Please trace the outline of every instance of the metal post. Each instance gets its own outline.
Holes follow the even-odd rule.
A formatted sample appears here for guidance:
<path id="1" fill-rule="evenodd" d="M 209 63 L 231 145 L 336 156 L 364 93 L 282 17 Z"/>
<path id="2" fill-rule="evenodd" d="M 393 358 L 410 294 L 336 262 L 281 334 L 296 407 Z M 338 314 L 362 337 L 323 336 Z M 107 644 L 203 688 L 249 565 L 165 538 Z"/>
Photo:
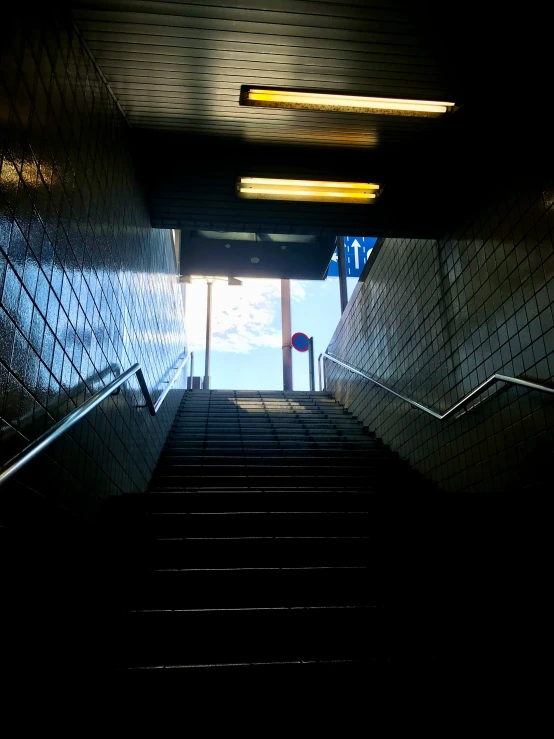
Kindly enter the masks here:
<path id="1" fill-rule="evenodd" d="M 339 285 L 340 291 L 341 315 L 344 311 L 348 302 L 347 284 L 346 275 L 344 241 L 343 235 L 338 237 L 338 263 Z"/>
<path id="2" fill-rule="evenodd" d="M 323 390 L 322 379 L 322 366 L 321 368 L 322 362 L 322 354 L 320 354 L 318 358 L 318 372 L 319 386 L 319 390 L 322 391 Z"/>
<path id="3" fill-rule="evenodd" d="M 310 337 L 309 342 L 309 378 L 310 390 L 311 392 L 315 391 L 315 379 L 314 356 L 314 346 L 313 337 Z"/>
<path id="4" fill-rule="evenodd" d="M 206 332 L 205 370 L 203 389 L 210 389 L 210 359 L 211 337 L 211 322 L 212 300 L 212 290 L 213 284 L 212 280 L 207 280 L 207 309 Z"/>
<path id="5" fill-rule="evenodd" d="M 188 389 L 192 389 L 193 382 L 192 380 L 194 373 L 194 352 L 190 352 L 190 370 L 188 384 Z"/>
<path id="6" fill-rule="evenodd" d="M 293 386 L 292 365 L 291 324 L 290 287 L 290 280 L 286 279 L 281 279 L 281 302 L 282 324 L 282 341 L 283 363 L 283 389 L 286 391 L 293 391 Z"/>

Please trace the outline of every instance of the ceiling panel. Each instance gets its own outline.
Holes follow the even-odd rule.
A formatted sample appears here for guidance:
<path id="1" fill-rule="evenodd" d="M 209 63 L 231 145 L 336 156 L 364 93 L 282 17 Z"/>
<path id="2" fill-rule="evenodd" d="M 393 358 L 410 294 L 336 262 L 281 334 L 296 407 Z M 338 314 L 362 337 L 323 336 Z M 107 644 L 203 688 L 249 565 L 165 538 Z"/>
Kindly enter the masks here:
<path id="1" fill-rule="evenodd" d="M 265 110 L 238 106 L 241 84 L 308 88 L 373 95 L 457 100 L 455 86 L 440 58 L 441 51 L 423 4 L 403 2 L 305 2 L 301 0 L 247 0 L 239 2 L 153 2 L 145 0 L 74 0 L 73 5 L 75 21 L 133 127 L 232 137 L 243 141 L 372 149 L 410 142 L 440 127 L 443 121 L 411 119 L 408 125 L 388 116 L 302 111 Z"/>
<path id="2" fill-rule="evenodd" d="M 73 0 L 74 21 L 128 118 L 148 193 L 152 225 L 160 227 L 328 235 L 354 232 L 363 235 L 396 235 L 437 238 L 508 179 L 534 168 L 551 171 L 553 158 L 549 98 L 551 61 L 550 26 L 532 4 L 483 13 L 482 2 L 446 3 L 442 0 L 256 0 L 172 2 L 144 0 Z M 444 119 L 406 118 L 384 115 L 243 107 L 238 104 L 241 85 L 304 88 L 382 96 L 454 101 L 461 109 Z M 239 200 L 234 191 L 238 175 L 379 182 L 384 188 L 377 204 L 369 206 Z"/>

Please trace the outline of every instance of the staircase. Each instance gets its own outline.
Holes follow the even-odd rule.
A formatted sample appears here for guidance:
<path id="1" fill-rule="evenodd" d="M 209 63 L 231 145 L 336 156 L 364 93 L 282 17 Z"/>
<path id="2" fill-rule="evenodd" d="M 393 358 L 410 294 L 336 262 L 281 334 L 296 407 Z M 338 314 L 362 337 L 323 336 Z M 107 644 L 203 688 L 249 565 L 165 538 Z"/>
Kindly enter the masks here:
<path id="1" fill-rule="evenodd" d="M 126 693 L 133 716 L 140 700 L 181 710 L 183 695 L 191 708 L 196 697 L 232 695 L 231 707 L 263 699 L 273 711 L 275 695 L 268 690 L 268 678 L 279 680 L 281 698 L 297 702 L 310 721 L 313 715 L 306 707 L 306 690 L 316 691 L 318 706 L 366 707 L 369 694 L 373 702 L 399 695 L 395 678 L 407 678 L 408 691 L 419 685 L 436 697 L 458 683 L 501 679 L 529 658 L 532 627 L 522 627 L 541 588 L 536 574 L 545 557 L 535 552 L 524 532 L 535 532 L 535 522 L 526 520 L 523 502 L 500 496 L 450 496 L 430 490 L 424 481 L 326 393 L 186 391 L 148 492 L 110 498 L 99 520 L 80 522 L 44 498 L 40 506 L 19 488 L 13 501 L 14 523 L 1 529 L 5 630 L 4 661 L 10 681 L 19 669 L 27 686 L 32 674 L 39 685 L 59 688 L 56 675 L 71 689 L 91 685 L 118 700 Z"/>
<path id="2" fill-rule="evenodd" d="M 326 393 L 284 392 L 201 391 L 186 391 L 147 494 L 126 495 L 109 501 L 106 520 L 113 535 L 110 562 L 111 581 L 110 647 L 106 658 L 118 675 L 142 681 L 156 679 L 213 680 L 215 665 L 223 679 L 249 665 L 298 675 L 298 669 L 351 676 L 371 663 L 405 659 L 432 660 L 434 647 L 423 638 L 412 639 L 417 618 L 408 626 L 398 624 L 398 588 L 409 599 L 408 565 L 399 566 L 398 542 L 410 507 L 393 519 L 383 513 L 387 497 L 373 494 L 428 490 L 423 480 Z"/>

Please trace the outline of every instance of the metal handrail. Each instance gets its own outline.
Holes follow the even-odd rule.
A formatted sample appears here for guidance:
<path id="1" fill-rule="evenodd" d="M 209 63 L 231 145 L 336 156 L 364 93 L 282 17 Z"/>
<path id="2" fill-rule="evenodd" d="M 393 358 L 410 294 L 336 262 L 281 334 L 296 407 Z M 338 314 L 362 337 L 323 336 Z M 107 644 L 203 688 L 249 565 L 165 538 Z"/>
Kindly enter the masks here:
<path id="1" fill-rule="evenodd" d="M 137 406 L 138 408 L 147 407 L 151 415 L 155 415 L 163 402 L 167 394 L 175 382 L 182 369 L 192 355 L 192 352 L 185 355 L 175 369 L 175 371 L 171 380 L 166 382 L 167 386 L 161 394 L 155 404 L 152 403 L 151 397 L 145 382 L 143 374 L 140 370 L 137 373 L 137 378 L 146 402 L 144 406 Z"/>
<path id="2" fill-rule="evenodd" d="M 29 444 L 0 468 L 0 486 L 25 465 L 61 436 L 109 396 L 116 392 L 123 383 L 135 373 L 146 402 L 145 406 L 135 406 L 138 408 L 147 407 L 151 415 L 155 415 L 184 365 L 188 361 L 190 354 L 187 354 L 179 364 L 171 381 L 154 404 L 146 384 L 140 364 L 136 363 L 68 414 L 35 440 Z"/>
<path id="3" fill-rule="evenodd" d="M 433 410 L 409 398 L 400 394 L 384 385 L 357 368 L 354 367 L 326 352 L 322 352 L 319 356 L 318 362 L 323 358 L 327 358 L 339 365 L 363 377 L 388 392 L 392 394 L 416 408 L 423 411 L 441 421 L 445 420 L 481 393 L 498 381 L 522 386 L 531 389 L 552 394 L 554 394 L 554 388 L 545 385 L 518 378 L 511 377 L 495 373 L 454 405 L 444 413 L 440 414 Z"/>

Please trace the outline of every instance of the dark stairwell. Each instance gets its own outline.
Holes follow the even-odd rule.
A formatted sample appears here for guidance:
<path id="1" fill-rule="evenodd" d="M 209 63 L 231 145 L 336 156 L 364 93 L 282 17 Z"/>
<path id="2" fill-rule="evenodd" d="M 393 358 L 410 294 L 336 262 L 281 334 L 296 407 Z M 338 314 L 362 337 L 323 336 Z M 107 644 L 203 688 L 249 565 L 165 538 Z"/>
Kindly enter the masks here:
<path id="1" fill-rule="evenodd" d="M 546 105 L 527 116 L 509 115 L 499 101 L 512 99 L 515 78 L 529 100 L 540 99 L 550 65 L 537 62 L 551 47 L 540 42 L 542 19 L 519 13 L 512 18 L 516 42 L 498 30 L 497 17 L 465 12 L 442 35 L 437 16 L 393 2 L 373 35 L 383 3 L 334 4 L 340 28 L 324 3 L 310 3 L 313 15 L 305 19 L 290 2 L 280 25 L 264 21 L 265 6 L 247 13 L 248 23 L 263 24 L 254 35 L 231 18 L 246 11 L 224 3 L 209 6 L 214 56 L 182 48 L 181 92 L 159 91 L 167 79 L 147 67 L 131 81 L 136 58 L 155 49 L 172 65 L 187 22 L 205 11 L 200 3 L 170 3 L 182 20 L 145 18 L 147 3 L 75 3 L 78 28 L 62 3 L 4 11 L 0 71 L 0 417 L 1 464 L 104 385 L 110 377 L 140 361 L 152 397 L 159 395 L 185 345 L 180 284 L 170 229 L 282 230 L 387 235 L 379 260 L 338 328 L 331 352 L 405 394 L 442 411 L 494 372 L 551 383 L 554 375 L 554 204 L 550 123 Z M 38 673 L 42 690 L 63 675 L 78 684 L 108 673 L 122 684 L 138 681 L 257 681 L 260 672 L 287 673 L 302 688 L 305 675 L 348 674 L 361 688 L 386 665 L 395 670 L 451 667 L 474 680 L 486 665 L 501 669 L 531 652 L 521 615 L 537 611 L 531 587 L 543 557 L 534 550 L 541 495 L 550 489 L 553 428 L 552 403 L 514 387 L 494 394 L 472 411 L 444 426 L 334 367 L 327 378 L 334 396 L 399 454 L 397 458 L 326 396 L 299 394 L 298 408 L 322 405 L 321 418 L 336 415 L 342 422 L 304 423 L 297 409 L 288 446 L 279 434 L 277 415 L 246 411 L 246 397 L 187 393 L 170 442 L 176 454 L 164 451 L 149 494 L 145 490 L 183 395 L 178 384 L 155 418 L 135 408 L 144 399 L 134 379 L 0 489 L 5 649 L 23 669 L 25 686 Z M 296 80 L 268 51 L 298 54 L 294 65 L 326 57 L 339 87 L 364 92 L 461 100 L 462 108 L 447 128 L 425 132 L 425 122 L 299 111 L 246 119 L 237 97 L 260 49 L 285 86 Z M 256 173 L 354 180 L 369 174 L 384 178 L 385 196 L 377 208 L 235 201 L 234 178 L 256 163 Z M 183 420 L 196 401 L 210 404 L 208 420 L 220 402 L 255 432 L 207 438 L 208 421 Z M 192 70 L 222 86 L 221 105 L 210 105 L 212 85 L 194 80 L 194 96 L 184 94 Z M 239 70 L 215 59 L 239 43 Z M 402 456 L 449 494 L 430 492 Z M 445 40 L 451 55 L 431 61 L 436 39 Z M 314 83 L 329 85 L 328 70 L 313 62 Z M 415 71 L 392 69 L 406 61 L 406 49 L 416 51 Z M 379 135 L 363 141 L 357 134 L 369 121 Z M 133 6 L 146 23 L 137 41 L 136 29 Z M 266 45 L 269 30 L 286 43 Z M 255 662 L 268 668 L 224 667 Z M 505 492 L 525 493 L 515 503 Z M 170 669 L 174 665 L 225 665 Z"/>
<path id="2" fill-rule="evenodd" d="M 16 501 L 2 531 L 5 599 L 10 640 L 5 654 L 40 682 L 52 675 L 68 683 L 112 685 L 118 688 L 186 687 L 189 697 L 206 688 L 259 688 L 268 677 L 283 679 L 290 690 L 319 688 L 361 698 L 368 687 L 384 690 L 383 677 L 417 676 L 440 688 L 445 675 L 457 680 L 478 670 L 475 679 L 518 665 L 530 650 L 519 618 L 530 583 L 525 521 L 520 503 L 505 497 L 456 495 L 437 492 L 326 393 L 215 391 L 186 391 L 147 492 L 111 497 L 96 520 L 80 521 L 44 498 L 40 506 L 32 497 L 4 496 L 2 503 Z"/>
<path id="3" fill-rule="evenodd" d="M 184 681 L 189 687 L 199 682 L 258 680 L 248 666 L 284 673 L 292 680 L 339 678 L 357 682 L 374 678 L 383 668 L 428 670 L 478 658 L 481 664 L 497 658 L 497 647 L 485 624 L 492 611 L 476 627 L 469 614 L 481 587 L 480 607 L 492 604 L 501 587 L 498 578 L 485 594 L 487 575 L 486 516 L 473 528 L 472 552 L 460 550 L 469 511 L 438 499 L 430 486 L 326 393 L 217 391 L 188 391 L 182 403 L 151 482 L 150 492 L 111 498 L 104 512 L 110 552 L 104 581 L 112 583 L 101 622 L 109 625 L 101 644 L 99 667 L 125 684 Z M 457 512 L 442 531 L 436 524 L 449 513 Z"/>

